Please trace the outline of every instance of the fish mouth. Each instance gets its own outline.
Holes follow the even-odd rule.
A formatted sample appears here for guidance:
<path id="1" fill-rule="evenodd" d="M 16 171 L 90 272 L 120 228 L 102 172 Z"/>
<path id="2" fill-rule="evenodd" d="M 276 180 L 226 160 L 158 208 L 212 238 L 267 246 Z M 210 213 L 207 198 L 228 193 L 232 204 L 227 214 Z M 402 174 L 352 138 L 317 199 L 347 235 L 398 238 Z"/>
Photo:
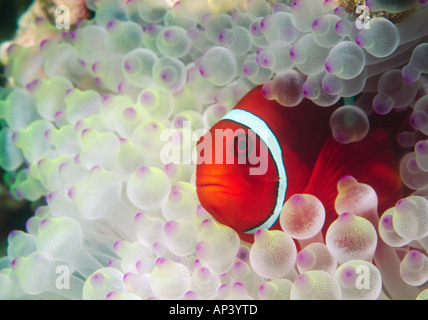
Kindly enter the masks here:
<path id="1" fill-rule="evenodd" d="M 203 174 L 197 176 L 196 181 L 196 187 L 200 189 L 210 188 L 212 189 L 216 188 L 219 190 L 213 190 L 210 192 L 223 192 L 227 194 L 236 196 L 241 194 L 243 192 L 239 192 L 239 188 L 245 188 L 248 190 L 254 189 L 255 181 L 249 181 L 247 177 L 243 176 L 238 177 L 232 173 L 230 174 L 224 174 L 220 175 L 212 174 Z M 259 182 L 266 183 L 279 183 L 279 177 L 275 175 L 264 175 L 259 178 Z M 229 185 L 218 181 L 226 181 L 230 181 Z"/>
<path id="2" fill-rule="evenodd" d="M 217 193 L 221 192 L 221 193 L 233 196 L 237 196 L 239 193 L 234 186 L 233 180 L 230 184 L 223 183 L 226 181 L 230 181 L 231 177 L 236 178 L 231 174 L 224 173 L 220 175 L 216 174 L 208 173 L 197 175 L 195 184 L 198 191 L 205 190 L 202 192 Z"/>
<path id="3" fill-rule="evenodd" d="M 196 185 L 197 189 L 201 190 L 205 190 L 208 192 L 213 193 L 217 193 L 219 192 L 233 196 L 237 195 L 230 186 L 221 183 L 207 182 L 200 182 L 196 181 Z"/>
<path id="4" fill-rule="evenodd" d="M 211 216 L 221 223 L 229 225 L 228 221 L 226 220 L 225 213 L 230 212 L 229 207 L 234 205 L 234 204 L 239 198 L 239 194 L 230 186 L 224 183 L 220 182 L 216 178 L 215 180 L 204 177 L 204 179 L 196 179 L 196 192 L 201 205 L 208 211 Z"/>

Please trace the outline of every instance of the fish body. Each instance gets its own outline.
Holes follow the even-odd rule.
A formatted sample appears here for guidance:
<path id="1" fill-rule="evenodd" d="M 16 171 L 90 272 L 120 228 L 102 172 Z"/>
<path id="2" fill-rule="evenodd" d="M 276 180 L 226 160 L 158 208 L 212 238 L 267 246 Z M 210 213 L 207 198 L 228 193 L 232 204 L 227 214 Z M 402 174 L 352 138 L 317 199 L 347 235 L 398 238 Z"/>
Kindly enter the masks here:
<path id="1" fill-rule="evenodd" d="M 197 143 L 198 162 L 196 170 L 196 180 L 197 194 L 201 204 L 217 221 L 233 228 L 245 240 L 251 242 L 255 231 L 259 228 L 279 229 L 279 215 L 285 201 L 295 193 L 309 193 L 317 197 L 323 204 L 326 210 L 326 220 L 324 230 L 338 217 L 334 209 L 334 201 L 337 195 L 337 181 L 344 176 L 351 175 L 360 182 L 370 184 L 378 194 L 381 208 L 393 205 L 402 193 L 402 186 L 399 174 L 399 158 L 396 153 L 392 131 L 378 126 L 370 130 L 367 136 L 361 141 L 342 145 L 332 137 L 329 122 L 332 112 L 342 104 L 339 103 L 330 107 L 319 107 L 306 98 L 297 107 L 285 107 L 272 100 L 265 99 L 260 86 L 250 91 L 225 117 L 214 125 Z"/>

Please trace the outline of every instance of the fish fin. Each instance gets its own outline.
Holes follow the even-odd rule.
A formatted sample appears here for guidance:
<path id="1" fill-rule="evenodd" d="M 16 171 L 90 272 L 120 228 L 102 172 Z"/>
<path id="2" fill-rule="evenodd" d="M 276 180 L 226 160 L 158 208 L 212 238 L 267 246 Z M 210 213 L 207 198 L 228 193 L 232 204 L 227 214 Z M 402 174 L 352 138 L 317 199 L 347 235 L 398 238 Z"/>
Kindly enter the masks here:
<path id="1" fill-rule="evenodd" d="M 314 195 L 323 203 L 326 210 L 326 218 L 323 233 L 325 233 L 329 225 L 337 218 L 337 214 L 335 210 L 334 203 L 338 193 L 337 188 L 338 181 L 343 177 L 349 175 L 354 177 L 358 182 L 368 184 L 376 191 L 378 198 L 378 208 L 381 213 L 396 202 L 402 196 L 402 185 L 399 173 L 399 158 L 394 150 L 395 139 L 391 131 L 386 128 L 373 128 L 363 140 L 347 144 L 342 144 L 338 142 L 332 137 L 328 138 L 321 151 L 315 165 L 308 183 L 303 193 L 308 193 Z"/>

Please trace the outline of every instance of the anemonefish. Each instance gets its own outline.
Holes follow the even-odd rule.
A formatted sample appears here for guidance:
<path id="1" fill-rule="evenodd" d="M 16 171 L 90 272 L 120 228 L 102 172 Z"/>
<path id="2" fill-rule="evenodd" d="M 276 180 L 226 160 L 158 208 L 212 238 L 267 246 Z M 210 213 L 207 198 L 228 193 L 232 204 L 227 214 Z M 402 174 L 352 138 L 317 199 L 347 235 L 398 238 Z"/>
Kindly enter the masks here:
<path id="1" fill-rule="evenodd" d="M 337 217 L 334 207 L 334 202 L 337 195 L 337 182 L 344 176 L 351 175 L 360 182 L 370 184 L 377 193 L 379 201 L 379 213 L 393 205 L 404 194 L 399 172 L 399 147 L 394 138 L 393 126 L 390 122 L 386 125 L 377 124 L 375 118 L 367 135 L 362 141 L 345 144 L 339 143 L 333 138 L 329 124 L 330 115 L 341 103 L 328 107 L 320 107 L 305 98 L 297 107 L 285 107 L 263 96 L 262 87 L 258 86 L 252 90 L 238 102 L 236 106 L 211 128 L 198 142 L 197 147 L 198 161 L 196 169 L 196 188 L 200 203 L 217 221 L 234 229 L 244 241 L 252 242 L 256 231 L 260 228 L 273 229 L 280 229 L 279 216 L 284 203 L 292 195 L 298 193 L 307 193 L 316 196 L 323 204 L 326 210 L 326 218 L 323 233 Z"/>

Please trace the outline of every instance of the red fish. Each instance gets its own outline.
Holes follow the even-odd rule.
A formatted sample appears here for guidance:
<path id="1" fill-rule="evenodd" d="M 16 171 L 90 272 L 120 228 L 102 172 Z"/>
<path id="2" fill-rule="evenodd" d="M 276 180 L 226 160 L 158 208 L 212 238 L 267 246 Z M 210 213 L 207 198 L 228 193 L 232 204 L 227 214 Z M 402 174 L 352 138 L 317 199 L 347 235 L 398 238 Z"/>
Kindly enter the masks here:
<path id="1" fill-rule="evenodd" d="M 334 202 L 337 195 L 337 183 L 342 176 L 351 175 L 360 182 L 370 184 L 379 196 L 379 209 L 381 213 L 392 205 L 402 196 L 403 188 L 399 174 L 399 156 L 392 126 L 373 125 L 366 137 L 361 141 L 342 145 L 332 137 L 329 122 L 330 115 L 339 105 L 328 107 L 320 107 L 305 99 L 297 107 L 283 107 L 274 100 L 268 100 L 263 96 L 261 86 L 250 91 L 225 117 L 214 125 L 199 141 L 197 146 L 198 162 L 196 170 L 196 180 L 197 194 L 201 204 L 216 220 L 235 229 L 242 239 L 249 242 L 253 242 L 253 234 L 258 228 L 279 229 L 279 215 L 285 201 L 295 193 L 308 193 L 317 197 L 323 204 L 326 210 L 326 217 L 323 234 L 337 217 L 334 207 Z"/>

